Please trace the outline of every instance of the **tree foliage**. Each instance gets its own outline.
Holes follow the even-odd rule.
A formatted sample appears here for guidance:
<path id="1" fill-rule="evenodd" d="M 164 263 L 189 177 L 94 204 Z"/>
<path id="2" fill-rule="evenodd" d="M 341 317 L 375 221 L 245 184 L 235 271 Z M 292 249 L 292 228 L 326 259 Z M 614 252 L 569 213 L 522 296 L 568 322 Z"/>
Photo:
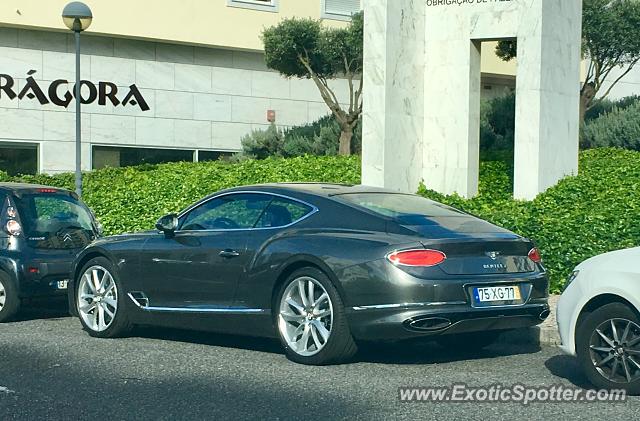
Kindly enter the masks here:
<path id="1" fill-rule="evenodd" d="M 265 51 L 266 66 L 279 72 L 284 76 L 313 80 L 320 92 L 321 96 L 341 126 L 340 145 L 340 153 L 346 155 L 350 154 L 353 131 L 362 112 L 363 30 L 363 15 L 360 13 L 353 16 L 350 24 L 344 28 L 332 28 L 324 27 L 319 20 L 294 18 L 284 20 L 278 25 L 265 29 L 262 35 Z M 347 109 L 342 105 L 328 81 L 337 77 L 345 77 L 349 86 L 349 103 Z"/>
<path id="2" fill-rule="evenodd" d="M 589 61 L 585 82 L 581 90 L 581 121 L 584 121 L 584 115 L 594 104 L 595 97 L 606 98 L 617 83 L 629 73 L 640 60 L 640 0 L 583 0 L 583 57 Z M 495 53 L 502 59 L 508 61 L 516 57 L 517 53 L 516 40 L 500 41 Z M 623 70 L 616 78 L 612 78 L 612 72 L 616 69 Z"/>

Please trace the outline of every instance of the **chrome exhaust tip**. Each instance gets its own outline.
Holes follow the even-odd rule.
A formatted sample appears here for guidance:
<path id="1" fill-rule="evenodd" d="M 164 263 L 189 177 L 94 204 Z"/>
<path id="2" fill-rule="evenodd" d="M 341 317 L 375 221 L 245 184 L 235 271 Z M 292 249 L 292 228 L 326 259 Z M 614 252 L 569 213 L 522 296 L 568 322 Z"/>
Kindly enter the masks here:
<path id="1" fill-rule="evenodd" d="M 548 318 L 550 314 L 550 310 L 548 309 L 546 309 L 542 311 L 539 316 L 539 319 L 543 321 L 547 319 Z"/>
<path id="2" fill-rule="evenodd" d="M 452 322 L 448 319 L 439 317 L 421 317 L 407 320 L 405 324 L 409 329 L 421 331 L 437 331 L 445 329 L 450 326 L 451 326 Z"/>

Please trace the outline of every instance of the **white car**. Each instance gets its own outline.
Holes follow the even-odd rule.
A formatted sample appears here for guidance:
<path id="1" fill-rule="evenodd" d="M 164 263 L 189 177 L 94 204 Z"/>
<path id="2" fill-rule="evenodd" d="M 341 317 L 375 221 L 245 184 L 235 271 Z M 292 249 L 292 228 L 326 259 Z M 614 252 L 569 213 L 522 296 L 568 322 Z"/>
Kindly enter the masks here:
<path id="1" fill-rule="evenodd" d="M 562 343 L 561 347 L 564 352 L 577 357 L 580 365 L 589 379 L 595 386 L 605 389 L 625 389 L 631 394 L 640 394 L 640 248 L 633 248 L 600 255 L 589 259 L 577 266 L 569 279 L 569 283 L 559 301 L 557 311 L 557 321 Z"/>

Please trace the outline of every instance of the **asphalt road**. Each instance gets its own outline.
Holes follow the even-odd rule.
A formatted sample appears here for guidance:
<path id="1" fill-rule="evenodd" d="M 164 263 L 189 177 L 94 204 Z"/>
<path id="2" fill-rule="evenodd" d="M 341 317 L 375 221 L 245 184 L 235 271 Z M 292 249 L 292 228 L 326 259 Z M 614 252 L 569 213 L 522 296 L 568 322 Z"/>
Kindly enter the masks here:
<path id="1" fill-rule="evenodd" d="M 398 399 L 398 387 L 445 386 L 461 382 L 476 386 L 523 383 L 532 386 L 555 385 L 589 387 L 572 359 L 561 355 L 556 348 L 501 344 L 480 353 L 446 350 L 430 344 L 366 346 L 351 364 L 327 367 L 305 367 L 288 362 L 274 341 L 172 330 L 138 329 L 131 338 L 112 340 L 92 339 L 82 331 L 77 320 L 66 316 L 62 309 L 29 309 L 17 322 L 0 325 L 0 420 L 25 419 L 284 419 L 326 420 L 335 418 L 364 419 L 517 420 L 586 419 L 638 419 L 640 400 L 632 397 L 626 403 L 537 403 L 526 406 L 519 403 L 401 403 Z"/>

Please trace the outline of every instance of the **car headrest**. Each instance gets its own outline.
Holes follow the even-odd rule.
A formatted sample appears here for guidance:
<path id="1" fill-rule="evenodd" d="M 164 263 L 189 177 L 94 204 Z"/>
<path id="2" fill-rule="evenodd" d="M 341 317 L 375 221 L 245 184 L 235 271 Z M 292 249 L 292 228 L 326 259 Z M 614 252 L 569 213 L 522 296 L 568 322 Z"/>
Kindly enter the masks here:
<path id="1" fill-rule="evenodd" d="M 266 213 L 267 219 L 269 226 L 283 226 L 288 225 L 292 222 L 292 218 L 290 213 L 286 207 L 278 205 L 271 205 L 267 208 Z"/>

